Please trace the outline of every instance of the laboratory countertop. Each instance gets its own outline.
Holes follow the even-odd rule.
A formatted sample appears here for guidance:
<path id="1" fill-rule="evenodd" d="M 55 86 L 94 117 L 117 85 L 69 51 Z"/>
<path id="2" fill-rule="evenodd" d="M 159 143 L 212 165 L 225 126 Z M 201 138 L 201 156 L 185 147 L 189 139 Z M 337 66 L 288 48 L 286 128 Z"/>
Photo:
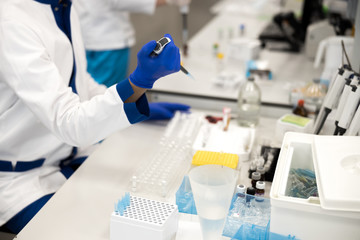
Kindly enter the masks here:
<path id="1" fill-rule="evenodd" d="M 110 217 L 115 202 L 129 190 L 131 176 L 144 158 L 148 157 L 156 151 L 156 147 L 167 126 L 168 121 L 157 121 L 137 124 L 114 134 L 101 143 L 99 147 L 56 193 L 49 201 L 18 235 L 16 239 L 59 240 L 67 239 L 88 240 L 109 240 Z M 193 217 L 183 213 L 180 219 L 177 240 L 199 239 L 200 226 Z M 274 134 L 275 119 L 267 118 L 261 118 L 256 131 L 261 133 L 261 137 L 271 139 Z M 250 184 L 247 176 L 248 162 L 243 162 L 239 181 L 245 184 Z M 175 204 L 175 195 L 167 200 Z M 268 193 L 271 186 L 267 186 Z"/>
<path id="2" fill-rule="evenodd" d="M 220 47 L 226 45 L 230 34 L 235 38 L 257 39 L 258 35 L 270 20 L 269 16 L 248 15 L 244 14 L 218 14 L 189 41 L 189 52 L 188 56 L 182 59 L 183 65 L 194 77 L 194 79 L 187 77 L 184 73 L 180 72 L 167 76 L 156 83 L 155 86 L 151 92 L 158 94 L 169 94 L 189 97 L 193 97 L 231 101 L 236 101 L 238 93 L 239 87 L 219 87 L 212 82 L 217 74 L 217 62 L 213 52 L 213 47 L 214 43 L 219 42 L 219 31 L 222 31 L 222 37 L 224 44 L 220 43 Z M 259 60 L 266 64 L 272 72 L 272 80 L 263 80 L 258 82 L 262 93 L 261 99 L 262 103 L 275 106 L 290 106 L 289 94 L 292 88 L 310 81 L 314 78 L 320 77 L 321 72 L 321 68 L 314 69 L 313 64 L 313 60 L 308 59 L 303 53 L 293 53 L 281 51 L 271 51 L 265 49 L 261 50 Z M 245 33 L 239 38 L 239 24 L 245 24 Z M 225 63 L 233 69 L 237 63 L 227 59 Z M 225 60 L 227 53 L 225 49 Z"/>

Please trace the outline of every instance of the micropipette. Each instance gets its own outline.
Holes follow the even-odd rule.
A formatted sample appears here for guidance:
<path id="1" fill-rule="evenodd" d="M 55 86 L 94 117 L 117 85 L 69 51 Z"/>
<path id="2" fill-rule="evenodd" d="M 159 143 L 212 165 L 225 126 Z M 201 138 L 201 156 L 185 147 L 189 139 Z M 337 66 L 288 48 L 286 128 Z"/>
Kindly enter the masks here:
<path id="1" fill-rule="evenodd" d="M 350 93 L 352 88 L 351 86 L 356 84 L 356 77 L 355 79 L 353 74 L 349 78 L 345 79 L 345 84 L 344 89 L 341 95 L 338 106 L 336 112 L 335 118 L 335 122 L 336 128 L 338 128 L 338 124 L 344 110 L 349 94 Z"/>
<path id="2" fill-rule="evenodd" d="M 187 18 L 189 11 L 189 5 L 185 5 L 180 8 L 181 15 L 182 13 L 183 27 L 182 35 L 183 39 L 183 50 L 184 56 L 187 56 L 188 44 L 187 46 L 188 36 L 188 29 Z"/>
<path id="3" fill-rule="evenodd" d="M 335 134 L 336 135 L 338 134 L 343 135 L 349 127 L 353 118 L 359 103 L 360 99 L 360 86 L 358 83 L 357 85 L 353 85 L 351 86 L 351 90 L 348 97 L 342 114 L 337 126 Z M 359 75 L 355 77 L 359 80 Z"/>
<path id="4" fill-rule="evenodd" d="M 163 37 L 159 40 L 158 40 L 156 45 L 154 49 L 151 53 L 150 56 L 154 57 L 155 56 L 159 55 L 163 50 L 166 45 L 171 42 L 171 39 L 167 37 Z M 180 68 L 181 71 L 188 76 L 193 79 L 195 78 L 181 65 Z"/>
<path id="5" fill-rule="evenodd" d="M 338 101 L 345 85 L 345 79 L 349 78 L 349 76 L 354 73 L 353 72 L 349 67 L 348 65 L 345 65 L 339 69 L 335 76 L 335 79 L 333 79 L 332 84 L 328 92 L 325 97 L 322 107 L 315 123 L 314 132 L 315 134 L 319 134 L 328 116 Z"/>
<path id="6" fill-rule="evenodd" d="M 360 107 L 358 107 L 356 113 L 355 113 L 350 125 L 348 129 L 345 133 L 346 136 L 355 136 L 359 133 L 360 129 Z"/>

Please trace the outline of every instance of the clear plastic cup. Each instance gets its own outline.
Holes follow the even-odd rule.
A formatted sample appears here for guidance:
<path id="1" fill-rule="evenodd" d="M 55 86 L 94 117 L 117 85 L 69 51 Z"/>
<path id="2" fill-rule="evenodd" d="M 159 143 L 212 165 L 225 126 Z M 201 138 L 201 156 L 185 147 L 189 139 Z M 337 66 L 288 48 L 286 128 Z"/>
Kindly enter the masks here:
<path id="1" fill-rule="evenodd" d="M 217 165 L 204 165 L 195 168 L 190 171 L 189 176 L 190 182 L 201 227 L 203 240 L 219 240 L 221 237 L 225 222 L 226 217 L 229 211 L 231 201 L 234 191 L 237 175 L 236 171 L 228 167 Z"/>

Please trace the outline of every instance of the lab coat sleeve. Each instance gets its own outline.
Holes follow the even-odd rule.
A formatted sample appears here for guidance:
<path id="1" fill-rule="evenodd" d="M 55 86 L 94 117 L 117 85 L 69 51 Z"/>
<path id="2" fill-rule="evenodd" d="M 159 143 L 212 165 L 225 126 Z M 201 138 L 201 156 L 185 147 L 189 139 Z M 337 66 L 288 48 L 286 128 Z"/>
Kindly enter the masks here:
<path id="1" fill-rule="evenodd" d="M 107 87 L 105 85 L 99 84 L 92 78 L 90 74 L 86 72 L 87 86 L 90 98 L 91 97 L 93 97 L 97 95 L 104 94 L 106 91 Z"/>
<path id="2" fill-rule="evenodd" d="M 107 0 L 110 5 L 111 8 L 114 9 L 136 13 L 143 13 L 152 14 L 155 12 L 156 4 L 156 0 Z"/>
<path id="3" fill-rule="evenodd" d="M 55 63 L 51 60 L 41 37 L 31 27 L 11 21 L 1 22 L 0 31 L 0 64 L 3 70 L 1 76 L 14 91 L 20 100 L 24 102 L 37 118 L 61 140 L 68 144 L 75 146 L 87 146 L 95 143 L 103 139 L 114 132 L 130 125 L 131 123 L 128 118 L 126 108 L 130 108 L 131 114 L 145 117 L 149 114 L 147 108 L 147 101 L 145 96 L 141 97 L 142 107 L 145 103 L 145 112 L 136 112 L 137 103 L 129 104 L 124 104 L 115 85 L 106 90 L 104 94 L 98 95 L 87 101 L 81 101 L 78 95 L 74 93 L 68 85 L 68 80 L 63 79 Z M 144 119 L 137 117 L 140 120 Z"/>

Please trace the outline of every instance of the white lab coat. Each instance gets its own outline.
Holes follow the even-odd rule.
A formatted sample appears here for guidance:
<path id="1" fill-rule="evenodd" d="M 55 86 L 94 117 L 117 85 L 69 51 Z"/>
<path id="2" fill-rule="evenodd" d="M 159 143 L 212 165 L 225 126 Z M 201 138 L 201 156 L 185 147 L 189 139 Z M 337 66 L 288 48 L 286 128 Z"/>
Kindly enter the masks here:
<path id="1" fill-rule="evenodd" d="M 108 89 L 96 83 L 86 71 L 86 63 L 79 23 L 73 7 L 71 13 L 73 51 L 67 37 L 56 25 L 50 5 L 39 3 L 33 0 L 1 0 L 0 5 L 0 151 L 0 160 L 11 161 L 14 167 L 18 161 L 31 161 L 42 158 L 46 159 L 42 167 L 23 172 L 6 172 L 0 171 L 0 226 L 29 204 L 43 196 L 56 191 L 65 182 L 65 178 L 59 171 L 59 162 L 70 154 L 73 146 L 84 147 L 98 142 L 117 130 L 128 127 L 130 123 L 124 110 L 124 104 L 114 86 Z M 73 53 L 76 61 L 76 86 L 78 94 L 73 93 L 72 89 L 68 86 L 73 67 Z"/>
<path id="2" fill-rule="evenodd" d="M 129 17 L 129 12 L 150 14 L 154 13 L 156 5 L 156 0 L 74 0 L 73 3 L 79 15 L 82 33 L 86 49 L 99 51 L 106 50 L 119 49 L 131 47 L 135 44 L 135 32 Z"/>

